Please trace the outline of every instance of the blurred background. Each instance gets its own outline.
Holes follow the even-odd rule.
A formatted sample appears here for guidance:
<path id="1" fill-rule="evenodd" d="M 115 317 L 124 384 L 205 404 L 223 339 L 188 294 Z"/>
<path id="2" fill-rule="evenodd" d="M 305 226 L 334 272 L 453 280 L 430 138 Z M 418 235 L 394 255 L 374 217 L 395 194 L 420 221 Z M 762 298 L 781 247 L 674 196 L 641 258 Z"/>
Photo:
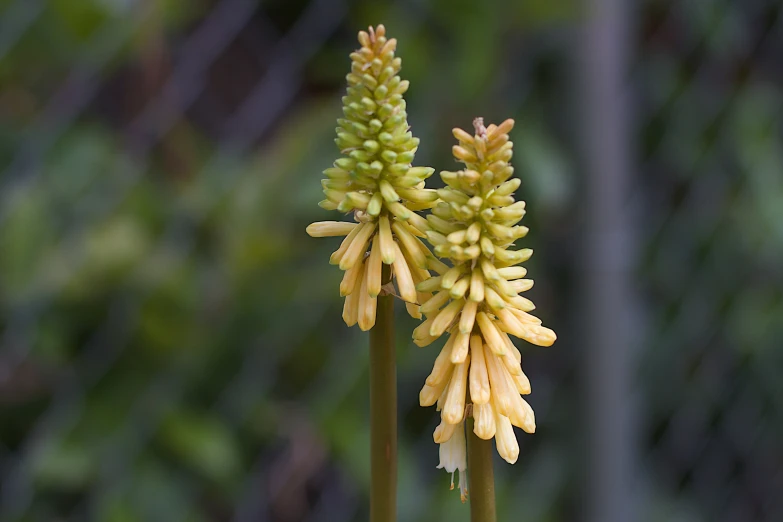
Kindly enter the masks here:
<path id="1" fill-rule="evenodd" d="M 414 164 L 453 170 L 451 127 L 468 127 L 477 114 L 494 123 L 514 117 L 515 168 L 523 183 L 516 196 L 527 201 L 532 292 L 540 317 L 560 335 L 552 349 L 522 347 L 539 431 L 533 436 L 518 432 L 522 452 L 515 467 L 496 461 L 500 521 L 783 521 L 783 19 L 781 0 L 666 0 L 384 1 L 372 0 L 0 0 L 0 521 L 260 521 L 279 522 L 366 521 L 369 473 L 367 335 L 341 323 L 340 272 L 326 261 L 340 240 L 308 238 L 303 229 L 314 220 L 338 218 L 319 208 L 321 172 L 337 157 L 333 134 L 357 30 L 382 22 L 399 41 L 412 131 L 422 142 Z M 468 521 L 468 510 L 450 490 L 431 437 L 438 415 L 418 406 L 418 394 L 438 347 L 417 348 L 407 340 L 415 323 L 398 307 L 400 521 Z"/>

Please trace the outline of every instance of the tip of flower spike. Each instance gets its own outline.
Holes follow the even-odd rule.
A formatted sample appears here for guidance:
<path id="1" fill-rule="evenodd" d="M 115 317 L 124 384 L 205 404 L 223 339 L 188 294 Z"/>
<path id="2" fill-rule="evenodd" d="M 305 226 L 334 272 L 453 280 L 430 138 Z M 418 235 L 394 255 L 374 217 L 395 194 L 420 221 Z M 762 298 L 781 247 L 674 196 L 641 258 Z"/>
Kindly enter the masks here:
<path id="1" fill-rule="evenodd" d="M 484 125 L 483 117 L 477 117 L 473 119 L 473 124 L 475 131 L 476 136 L 482 138 L 486 138 L 487 133 L 487 129 Z"/>

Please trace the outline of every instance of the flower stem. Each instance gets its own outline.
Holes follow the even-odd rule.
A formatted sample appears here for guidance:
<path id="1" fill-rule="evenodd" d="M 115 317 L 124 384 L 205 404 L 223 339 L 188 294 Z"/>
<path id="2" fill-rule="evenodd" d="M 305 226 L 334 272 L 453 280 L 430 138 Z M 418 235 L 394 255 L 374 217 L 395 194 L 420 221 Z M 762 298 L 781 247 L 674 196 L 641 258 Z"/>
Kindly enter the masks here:
<path id="1" fill-rule="evenodd" d="M 467 424 L 468 475 L 469 479 L 469 491 L 471 522 L 496 522 L 495 488 L 494 484 L 492 444 L 491 440 L 484 440 L 478 437 L 473 431 L 474 420 L 470 417 Z"/>
<path id="2" fill-rule="evenodd" d="M 376 323 L 370 331 L 370 400 L 371 432 L 371 477 L 370 522 L 396 522 L 397 456 L 397 401 L 396 378 L 396 359 L 394 333 L 394 295 L 381 295 L 377 298 Z M 383 265 L 382 282 L 387 283 L 391 278 L 389 265 Z"/>

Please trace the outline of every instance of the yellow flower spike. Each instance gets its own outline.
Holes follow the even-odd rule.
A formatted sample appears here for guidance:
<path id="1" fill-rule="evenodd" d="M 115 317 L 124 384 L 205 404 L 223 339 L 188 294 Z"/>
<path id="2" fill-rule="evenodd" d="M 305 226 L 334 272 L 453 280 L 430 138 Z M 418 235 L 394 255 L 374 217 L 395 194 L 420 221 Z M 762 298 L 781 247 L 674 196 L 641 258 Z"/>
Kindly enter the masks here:
<path id="1" fill-rule="evenodd" d="M 347 236 L 330 258 L 330 262 L 346 272 L 339 291 L 351 303 L 344 306 L 344 320 L 350 325 L 358 323 L 363 330 L 374 324 L 374 298 L 383 292 L 378 260 L 387 265 L 393 265 L 398 292 L 389 291 L 405 300 L 408 313 L 417 318 L 422 317 L 417 305 L 419 297 L 414 285 L 415 279 L 426 280 L 414 270 L 446 270 L 417 237 L 423 237 L 430 227 L 426 219 L 415 212 L 437 205 L 437 192 L 425 189 L 425 181 L 435 170 L 431 168 L 411 166 L 420 141 L 409 132 L 404 95 L 410 84 L 400 79 L 401 60 L 395 56 L 396 39 L 386 37 L 383 25 L 359 33 L 358 38 L 361 47 L 351 54 L 351 72 L 346 76 L 347 91 L 343 101 L 343 117 L 338 120 L 335 142 L 342 156 L 324 171 L 325 178 L 322 182 L 326 199 L 319 204 L 323 208 L 351 214 L 354 222 L 318 222 L 307 226 L 307 233 L 314 237 Z M 355 267 L 364 264 L 368 296 L 351 297 L 353 293 L 362 291 Z M 369 249 L 371 253 L 369 261 L 363 261 Z"/>
<path id="2" fill-rule="evenodd" d="M 518 223 L 526 213 L 525 202 L 516 202 L 514 196 L 521 184 L 509 162 L 513 153 L 513 145 L 508 136 L 513 127 L 513 119 L 485 127 L 481 118 L 476 118 L 473 134 L 454 128 L 453 133 L 458 142 L 453 148 L 454 157 L 464 164 L 464 169 L 455 172 L 443 171 L 441 177 L 446 186 L 436 191 L 441 201 L 432 202 L 432 213 L 426 217 L 426 237 L 436 255 L 451 264 L 436 271 L 441 275 L 417 284 L 417 290 L 432 292 L 432 297 L 419 309 L 426 319 L 413 333 L 417 344 L 429 343 L 447 331 L 449 338 L 436 361 L 433 373 L 441 378 L 448 373 L 450 382 L 442 388 L 427 390 L 425 403 L 438 403 L 445 425 L 463 421 L 457 411 L 457 395 L 464 392 L 463 367 L 467 375 L 468 400 L 472 403 L 475 433 L 482 439 L 495 438 L 498 453 L 511 464 L 518 459 L 519 449 L 512 425 L 531 433 L 535 432 L 535 417 L 529 405 L 521 396 L 531 392 L 530 382 L 522 370 L 520 352 L 510 340 L 509 334 L 540 346 L 549 346 L 557 339 L 553 331 L 541 325 L 541 321 L 529 313 L 536 308 L 531 301 L 519 295 L 533 288 L 533 280 L 525 278 L 528 270 L 517 265 L 531 258 L 532 250 L 528 248 L 516 249 L 514 243 L 527 235 L 528 228 Z M 343 185 L 337 184 L 333 190 L 343 190 Z M 449 366 L 454 369 L 449 374 L 445 367 Z"/>

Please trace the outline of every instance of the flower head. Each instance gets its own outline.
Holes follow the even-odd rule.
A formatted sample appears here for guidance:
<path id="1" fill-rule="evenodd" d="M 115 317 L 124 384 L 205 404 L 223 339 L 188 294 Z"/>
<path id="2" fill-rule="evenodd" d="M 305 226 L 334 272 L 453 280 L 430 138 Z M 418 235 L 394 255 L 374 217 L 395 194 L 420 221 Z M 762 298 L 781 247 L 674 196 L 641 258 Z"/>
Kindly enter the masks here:
<path id="1" fill-rule="evenodd" d="M 413 333 L 414 343 L 426 346 L 447 332 L 448 337 L 420 394 L 421 406 L 437 405 L 443 420 L 433 436 L 442 448 L 458 430 L 450 429 L 464 422 L 467 400 L 471 402 L 475 434 L 485 440 L 494 437 L 499 454 L 511 464 L 517 460 L 519 449 L 512 425 L 531 433 L 535 431 L 534 411 L 521 396 L 530 393 L 530 383 L 521 368 L 521 354 L 510 339 L 511 335 L 541 346 L 549 346 L 556 340 L 555 332 L 541 325 L 541 321 L 529 313 L 535 308 L 531 301 L 519 295 L 533 286 L 533 280 L 525 279 L 526 269 L 517 265 L 531 257 L 531 249 L 512 250 L 514 242 L 527 234 L 528 229 L 517 224 L 525 214 L 525 202 L 514 202 L 513 194 L 520 184 L 508 162 L 513 155 L 508 133 L 513 128 L 513 119 L 486 128 L 479 117 L 474 123 L 475 132 L 473 136 L 458 128 L 453 131 L 459 143 L 453 150 L 454 155 L 466 168 L 456 172 L 442 172 L 441 176 L 447 187 L 437 191 L 441 199 L 427 218 L 431 228 L 426 234 L 437 256 L 451 260 L 452 268 L 418 285 L 420 291 L 433 292 L 433 297 L 419 308 L 427 318 Z"/>
<path id="2" fill-rule="evenodd" d="M 420 239 L 428 228 L 428 222 L 416 212 L 433 206 L 438 198 L 436 191 L 424 189 L 424 180 L 435 171 L 428 167 L 411 166 L 419 141 L 409 132 L 404 96 L 409 84 L 398 76 L 402 61 L 395 56 L 396 40 L 386 38 L 384 25 L 359 32 L 360 49 L 351 54 L 351 72 L 346 76 L 348 87 L 343 102 L 344 118 L 338 120 L 336 143 L 343 156 L 323 172 L 328 179 L 321 180 L 326 198 L 318 204 L 323 208 L 352 214 L 354 222 L 320 222 L 311 224 L 306 231 L 313 237 L 347 236 L 329 260 L 345 272 L 340 288 L 341 295 L 345 297 L 343 318 L 350 327 L 357 323 L 363 331 L 374 326 L 376 299 L 382 291 L 394 292 L 382 279 L 382 264 L 390 265 L 399 295 L 406 302 L 409 314 L 420 317 L 416 304 L 430 298 L 429 293 L 416 291 L 415 285 L 429 278 L 429 268 L 443 271 L 447 268 L 435 258 Z"/>

